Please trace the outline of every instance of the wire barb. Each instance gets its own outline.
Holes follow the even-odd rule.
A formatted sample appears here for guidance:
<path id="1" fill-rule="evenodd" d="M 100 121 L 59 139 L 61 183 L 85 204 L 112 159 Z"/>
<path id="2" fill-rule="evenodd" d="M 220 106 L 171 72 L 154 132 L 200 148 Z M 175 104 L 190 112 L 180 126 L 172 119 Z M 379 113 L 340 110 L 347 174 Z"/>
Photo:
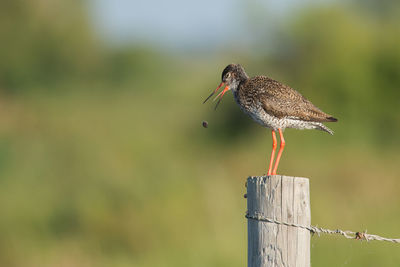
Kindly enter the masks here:
<path id="1" fill-rule="evenodd" d="M 265 222 L 294 227 L 305 229 L 310 231 L 312 235 L 317 234 L 319 237 L 321 233 L 326 234 L 338 234 L 343 236 L 348 239 L 362 240 L 369 241 L 383 241 L 395 243 L 400 243 L 400 239 L 392 238 L 387 238 L 372 234 L 367 234 L 367 231 L 363 232 L 344 231 L 339 229 L 333 230 L 323 228 L 314 226 L 308 226 L 292 223 L 283 222 L 265 217 L 263 214 L 256 212 L 251 216 L 247 211 L 245 217 L 248 219 Z"/>

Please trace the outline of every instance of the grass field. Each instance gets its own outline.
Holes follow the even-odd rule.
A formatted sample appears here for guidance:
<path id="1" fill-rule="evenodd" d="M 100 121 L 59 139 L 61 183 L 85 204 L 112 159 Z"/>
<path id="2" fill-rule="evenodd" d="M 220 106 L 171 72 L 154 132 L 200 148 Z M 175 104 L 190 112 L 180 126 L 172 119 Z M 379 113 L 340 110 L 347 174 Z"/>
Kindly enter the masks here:
<path id="1" fill-rule="evenodd" d="M 237 113 L 238 125 L 226 123 L 227 112 L 237 109 L 231 96 L 227 96 L 217 112 L 209 105 L 202 105 L 202 99 L 209 93 L 208 82 L 194 81 L 188 89 L 186 80 L 170 81 L 168 93 L 150 87 L 134 91 L 124 90 L 94 94 L 73 90 L 51 94 L 31 94 L 4 98 L 1 106 L 0 179 L 0 207 L 2 214 L 0 221 L 0 266 L 245 266 L 247 251 L 244 186 L 246 176 L 264 174 L 271 145 L 270 132 Z M 400 183 L 398 172 L 398 147 L 368 145 L 362 131 L 355 135 L 346 133 L 346 121 L 339 116 L 339 123 L 330 125 L 337 133 L 333 136 L 317 131 L 286 130 L 287 145 L 280 168 L 281 174 L 310 177 L 311 187 L 312 223 L 319 226 L 369 232 L 389 237 L 398 236 L 398 190 Z M 400 261 L 397 245 L 378 242 L 367 243 L 348 240 L 334 236 L 314 236 L 312 240 L 312 266 L 397 266 Z M 209 122 L 208 130 L 200 126 L 203 119 Z"/>

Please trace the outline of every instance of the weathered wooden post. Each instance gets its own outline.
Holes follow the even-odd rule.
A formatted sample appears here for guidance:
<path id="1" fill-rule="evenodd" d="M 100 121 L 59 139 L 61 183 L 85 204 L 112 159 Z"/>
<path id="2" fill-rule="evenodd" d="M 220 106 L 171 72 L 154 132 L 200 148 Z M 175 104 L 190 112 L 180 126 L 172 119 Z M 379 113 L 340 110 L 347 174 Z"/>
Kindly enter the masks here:
<path id="1" fill-rule="evenodd" d="M 279 222 L 310 226 L 311 220 L 309 189 L 309 180 L 306 178 L 272 175 L 273 176 L 253 177 L 248 177 L 247 182 L 248 231 L 248 267 L 269 267 L 273 266 L 298 267 L 310 267 L 310 234 L 309 230 L 293 226 L 286 226 Z M 275 222 L 268 222 L 256 218 L 266 218 Z"/>

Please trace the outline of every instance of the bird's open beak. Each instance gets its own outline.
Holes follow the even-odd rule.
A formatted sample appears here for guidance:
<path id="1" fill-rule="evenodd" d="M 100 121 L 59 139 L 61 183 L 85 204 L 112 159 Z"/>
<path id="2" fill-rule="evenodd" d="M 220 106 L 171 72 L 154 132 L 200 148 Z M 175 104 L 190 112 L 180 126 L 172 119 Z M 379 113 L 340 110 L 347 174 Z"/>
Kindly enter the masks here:
<path id="1" fill-rule="evenodd" d="M 222 99 L 223 95 L 229 90 L 229 86 L 225 86 L 224 90 L 219 93 L 214 99 L 213 101 L 217 100 L 218 96 L 219 98 L 219 99 L 215 107 L 215 109 L 217 108 L 219 104 Z M 225 85 L 224 82 L 221 82 L 217 88 L 209 95 L 203 103 L 204 103 L 214 95 L 221 87 Z"/>
<path id="2" fill-rule="evenodd" d="M 222 81 L 217 88 L 207 97 L 203 103 L 203 104 L 209 100 L 207 99 L 209 99 L 221 88 L 224 84 Z"/>
<path id="3" fill-rule="evenodd" d="M 218 106 L 222 99 L 222 98 L 227 91 L 229 90 L 229 86 L 226 86 L 223 91 L 222 91 L 215 97 L 213 101 L 217 100 L 218 96 L 219 98 L 219 99 L 215 107 L 215 111 L 216 110 Z"/>

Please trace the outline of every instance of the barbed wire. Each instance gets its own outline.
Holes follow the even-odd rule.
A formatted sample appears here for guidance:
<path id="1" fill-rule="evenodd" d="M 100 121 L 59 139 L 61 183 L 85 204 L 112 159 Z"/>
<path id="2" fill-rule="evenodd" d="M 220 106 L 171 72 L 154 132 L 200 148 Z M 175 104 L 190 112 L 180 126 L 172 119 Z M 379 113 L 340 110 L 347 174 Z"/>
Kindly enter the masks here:
<path id="1" fill-rule="evenodd" d="M 339 230 L 341 229 L 332 230 L 314 226 L 307 226 L 295 223 L 282 222 L 278 220 L 267 218 L 263 214 L 256 212 L 251 216 L 247 211 L 245 217 L 248 219 L 283 225 L 292 227 L 296 227 L 308 230 L 313 234 L 320 236 L 321 233 L 326 234 L 338 234 L 343 236 L 348 239 L 352 239 L 370 241 L 374 240 L 379 241 L 383 241 L 395 243 L 400 243 L 400 239 L 392 238 L 387 238 L 372 234 L 368 234 L 367 231 L 363 232 L 358 232 Z"/>

